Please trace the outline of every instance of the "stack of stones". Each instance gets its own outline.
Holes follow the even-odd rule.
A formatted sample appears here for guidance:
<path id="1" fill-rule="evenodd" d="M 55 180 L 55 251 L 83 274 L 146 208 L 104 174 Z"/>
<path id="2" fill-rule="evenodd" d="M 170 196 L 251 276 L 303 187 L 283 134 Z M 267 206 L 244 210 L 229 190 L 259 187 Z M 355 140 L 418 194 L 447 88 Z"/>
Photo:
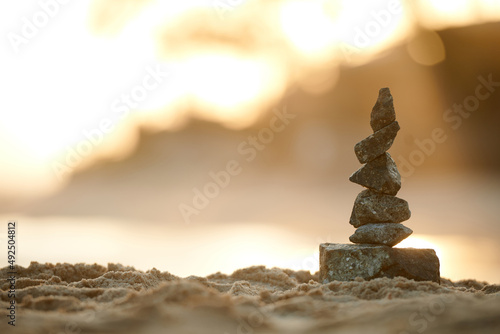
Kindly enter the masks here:
<path id="1" fill-rule="evenodd" d="M 408 204 L 406 201 L 395 196 L 401 187 L 401 177 L 394 161 L 388 152 L 400 128 L 396 118 L 392 97 L 389 88 L 381 88 L 377 101 L 372 110 L 370 123 L 374 133 L 355 145 L 355 153 L 360 163 L 366 164 L 350 176 L 350 181 L 368 188 L 360 193 L 356 198 L 350 220 L 350 224 L 357 228 L 354 234 L 349 238 L 351 242 L 361 244 L 371 244 L 384 245 L 392 247 L 411 235 L 413 231 L 400 223 L 409 219 L 411 215 Z"/>
<path id="2" fill-rule="evenodd" d="M 395 248 L 394 246 L 409 236 L 413 232 L 400 223 L 410 218 L 411 214 L 407 202 L 395 196 L 401 187 L 401 178 L 395 163 L 387 152 L 391 146 L 400 128 L 395 116 L 392 97 L 388 88 L 382 88 L 371 114 L 371 127 L 375 133 L 355 145 L 355 152 L 360 162 L 366 164 L 351 176 L 350 180 L 367 188 L 357 196 L 350 220 L 351 224 L 357 229 L 350 239 L 354 244 L 320 243 L 320 267 L 319 278 L 322 283 L 337 281 L 352 281 L 359 277 L 368 280 L 383 277 L 392 278 L 400 276 L 419 281 L 429 281 L 440 282 L 439 260 L 434 249 Z"/>

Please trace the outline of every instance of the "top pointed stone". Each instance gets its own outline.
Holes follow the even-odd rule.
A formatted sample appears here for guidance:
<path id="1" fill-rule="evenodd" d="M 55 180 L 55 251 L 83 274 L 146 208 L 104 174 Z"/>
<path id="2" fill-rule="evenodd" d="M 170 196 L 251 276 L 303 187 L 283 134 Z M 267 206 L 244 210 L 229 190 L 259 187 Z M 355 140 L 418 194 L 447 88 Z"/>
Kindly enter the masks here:
<path id="1" fill-rule="evenodd" d="M 377 101 L 372 110 L 371 116 L 371 120 L 370 124 L 374 132 L 375 132 L 381 129 L 395 121 L 396 117 L 394 108 L 393 103 L 393 98 L 390 92 L 389 88 L 381 88 L 379 91 L 379 95 Z"/>

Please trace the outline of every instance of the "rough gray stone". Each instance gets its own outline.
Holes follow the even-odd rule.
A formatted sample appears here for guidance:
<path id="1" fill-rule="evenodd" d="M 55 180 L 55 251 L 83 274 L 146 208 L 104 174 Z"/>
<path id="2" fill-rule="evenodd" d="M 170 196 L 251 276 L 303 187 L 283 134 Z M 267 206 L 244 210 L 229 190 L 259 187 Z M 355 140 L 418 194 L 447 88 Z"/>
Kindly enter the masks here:
<path id="1" fill-rule="evenodd" d="M 397 244 L 409 236 L 414 232 L 411 229 L 399 223 L 378 223 L 376 224 L 370 224 L 364 225 L 356 229 L 355 233 L 349 237 L 349 240 L 354 243 L 369 244 L 377 244 L 389 246 L 391 247 Z"/>
<path id="2" fill-rule="evenodd" d="M 401 187 L 401 177 L 395 163 L 389 153 L 385 152 L 384 154 L 369 162 L 351 175 L 349 179 L 350 181 L 384 194 L 392 195 L 396 195 Z"/>
<path id="3" fill-rule="evenodd" d="M 439 260 L 434 250 L 430 249 L 396 248 L 392 248 L 387 246 L 371 245 L 362 245 L 340 244 L 325 243 L 320 245 L 320 271 L 319 276 L 320 282 L 325 284 L 334 281 L 353 281 L 356 277 L 360 277 L 366 280 L 383 277 L 392 278 L 400 276 L 417 281 L 431 281 L 440 283 L 440 267 Z"/>
<path id="4" fill-rule="evenodd" d="M 379 91 L 379 95 L 377 101 L 372 110 L 370 124 L 374 132 L 375 132 L 395 121 L 396 117 L 394 108 L 393 103 L 393 98 L 390 92 L 389 88 L 381 88 Z"/>
<path id="5" fill-rule="evenodd" d="M 364 164 L 374 159 L 390 149 L 398 132 L 400 129 L 399 123 L 395 121 L 371 135 L 355 145 L 355 153 L 360 163 Z"/>
<path id="6" fill-rule="evenodd" d="M 371 223 L 399 223 L 408 220 L 411 216 L 411 212 L 409 208 L 408 202 L 397 197 L 377 193 L 369 189 L 367 189 L 360 193 L 356 198 L 350 220 L 350 224 L 356 227 Z"/>

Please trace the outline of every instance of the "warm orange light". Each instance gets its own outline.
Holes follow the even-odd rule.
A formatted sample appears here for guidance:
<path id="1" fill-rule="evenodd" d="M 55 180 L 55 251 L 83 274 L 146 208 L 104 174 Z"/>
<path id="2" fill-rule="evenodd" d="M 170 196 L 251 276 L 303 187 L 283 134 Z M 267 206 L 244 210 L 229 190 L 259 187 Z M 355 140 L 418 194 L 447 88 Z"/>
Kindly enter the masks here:
<path id="1" fill-rule="evenodd" d="M 230 126 L 239 127 L 251 124 L 259 115 L 256 111 L 263 108 L 257 108 L 265 101 L 280 94 L 284 88 L 284 80 L 279 70 L 279 66 L 272 66 L 266 60 L 247 58 L 234 53 L 220 53 L 202 53 L 182 59 L 178 62 L 179 75 L 177 84 L 181 85 L 186 95 L 191 97 L 197 106 L 197 111 L 205 118 L 222 122 Z"/>
<path id="2" fill-rule="evenodd" d="M 157 62 L 155 30 L 164 24 L 195 12 L 208 17 L 210 22 L 222 30 L 239 19 L 251 29 L 262 21 L 249 20 L 248 13 L 258 10 L 273 12 L 260 1 L 232 2 L 229 20 L 219 18 L 213 3 L 195 0 L 175 1 L 142 1 L 141 6 L 126 8 L 132 1 L 112 1 L 111 8 L 103 1 L 95 1 L 91 10 L 86 2 L 76 3 L 63 12 L 26 45 L 21 45 L 21 54 L 7 52 L 0 68 L 4 80 L 0 84 L 0 89 L 8 93 L 2 97 L 1 140 L 8 143 L 9 149 L 3 151 L 3 159 L 13 166 L 2 176 L 15 175 L 41 179 L 45 185 L 55 179 L 50 164 L 84 139 L 82 132 L 91 130 L 110 114 L 112 101 L 142 81 L 146 64 Z M 107 135 L 106 146 L 93 150 L 99 155 L 123 156 L 129 151 L 119 146 L 133 143 L 136 123 L 165 124 L 162 128 L 182 123 L 187 111 L 196 108 L 197 115 L 236 128 L 251 124 L 266 106 L 277 102 L 287 87 L 294 83 L 309 93 L 323 93 L 335 84 L 339 64 L 345 59 L 350 66 L 373 59 L 373 55 L 403 36 L 412 22 L 404 10 L 403 1 L 374 0 L 363 2 L 344 0 L 288 0 L 270 6 L 278 9 L 278 15 L 262 15 L 262 20 L 278 42 L 269 51 L 261 46 L 270 44 L 257 34 L 246 50 L 239 50 L 240 45 L 207 49 L 207 44 L 190 44 L 189 52 L 162 61 L 174 66 L 180 75 L 168 85 L 163 85 L 139 106 L 130 111 L 130 116 Z M 432 25 L 454 25 L 500 18 L 500 4 L 494 0 L 422 0 L 418 19 Z M 411 57 L 420 64 L 432 65 L 444 59 L 444 49 L 440 40 L 431 34 L 423 42 L 416 41 L 408 47 Z M 390 11 L 389 3 L 401 4 L 401 14 L 382 19 L 371 12 Z M 112 32 L 112 39 L 89 33 L 89 22 L 102 25 L 100 33 Z M 25 9 L 13 2 L 0 5 L 2 12 L 9 12 L 18 5 L 18 17 L 25 15 Z M 357 45 L 352 39 L 357 32 L 371 31 L 373 36 L 358 38 L 366 42 Z M 115 7 L 123 11 L 110 26 L 104 26 Z M 104 6 L 98 10 L 101 19 L 88 20 L 96 6 Z M 343 52 L 339 45 L 355 47 L 354 55 Z M 12 25 L 13 32 L 20 33 L 21 20 Z M 31 180 L 27 182 L 34 191 L 42 190 Z M 282 47 L 281 40 L 287 40 L 292 47 Z M 183 27 L 194 24 L 195 20 L 186 20 Z M 423 49 L 420 44 L 428 46 L 431 41 L 434 47 Z M 146 110 L 156 111 L 140 115 Z M 269 16 L 276 20 L 269 22 Z"/>
<path id="3" fill-rule="evenodd" d="M 335 59 L 339 62 L 346 59 L 351 63 L 360 63 L 369 59 L 371 55 L 384 49 L 391 43 L 395 43 L 399 39 L 403 38 L 411 25 L 411 20 L 405 20 L 404 7 L 402 1 L 373 0 L 360 7 L 359 2 L 345 0 L 333 1 L 317 0 L 308 1 L 302 0 L 282 2 L 280 14 L 280 22 L 284 35 L 291 43 L 299 54 L 307 60 L 314 61 L 317 65 L 318 61 L 330 62 Z M 356 60 L 349 57 L 354 52 Z M 340 54 L 334 50 L 340 49 Z"/>
<path id="4" fill-rule="evenodd" d="M 428 238 L 424 236 L 416 235 L 412 236 L 411 236 L 404 240 L 396 246 L 394 247 L 399 248 L 416 248 L 423 249 L 425 248 L 434 249 L 437 255 L 441 260 L 443 253 L 439 246 Z"/>
<path id="5" fill-rule="evenodd" d="M 425 0 L 420 3 L 422 7 L 422 12 L 433 14 L 428 15 L 422 15 L 419 17 L 426 26 L 437 28 L 453 25 L 460 25 L 472 23 L 477 20 L 477 11 L 474 9 L 478 9 L 480 5 L 477 1 L 469 0 Z"/>
<path id="6" fill-rule="evenodd" d="M 317 56 L 331 48 L 336 40 L 336 28 L 332 18 L 327 15 L 324 6 L 324 1 L 318 0 L 314 1 L 294 1 L 284 2 L 282 6 L 280 18 L 283 31 L 298 51 L 307 56 Z"/>
<path id="7" fill-rule="evenodd" d="M 436 32 L 432 31 L 420 31 L 407 45 L 407 49 L 410 56 L 414 61 L 420 64 L 430 66 L 437 64 L 445 59 L 445 48 L 442 40 Z"/>

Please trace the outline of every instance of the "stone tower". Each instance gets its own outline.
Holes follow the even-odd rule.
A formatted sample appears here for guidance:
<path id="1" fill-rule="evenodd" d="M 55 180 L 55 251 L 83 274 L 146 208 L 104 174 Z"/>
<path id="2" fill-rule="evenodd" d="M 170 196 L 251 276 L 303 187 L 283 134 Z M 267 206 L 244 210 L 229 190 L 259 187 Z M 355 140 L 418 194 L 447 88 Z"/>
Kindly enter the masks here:
<path id="1" fill-rule="evenodd" d="M 433 249 L 391 248 L 411 235 L 413 231 L 400 223 L 409 219 L 411 215 L 408 202 L 395 196 L 401 188 L 401 178 L 395 162 L 387 152 L 391 147 L 400 128 L 393 105 L 393 98 L 388 88 L 381 88 L 375 105 L 372 110 L 370 123 L 374 133 L 356 144 L 354 151 L 360 163 L 365 164 L 359 170 L 352 174 L 349 180 L 366 188 L 356 198 L 349 223 L 358 229 L 349 238 L 354 244 L 337 244 L 325 243 L 320 245 L 320 282 L 325 283 L 336 280 L 347 281 L 360 277 L 367 279 L 402 276 L 413 280 L 440 282 L 439 260 Z"/>
<path id="2" fill-rule="evenodd" d="M 395 196 L 401 187 L 401 178 L 396 165 L 388 152 L 400 128 L 396 118 L 392 96 L 388 88 L 382 88 L 379 92 L 378 99 L 371 113 L 371 126 L 374 133 L 355 145 L 355 153 L 359 161 L 365 165 L 350 177 L 350 181 L 368 188 L 360 193 L 356 199 L 350 220 L 350 224 L 357 228 L 356 232 L 350 237 L 350 242 L 364 244 L 376 244 L 393 246 L 409 236 L 413 231 L 400 223 L 410 218 L 411 213 L 407 202 Z"/>

